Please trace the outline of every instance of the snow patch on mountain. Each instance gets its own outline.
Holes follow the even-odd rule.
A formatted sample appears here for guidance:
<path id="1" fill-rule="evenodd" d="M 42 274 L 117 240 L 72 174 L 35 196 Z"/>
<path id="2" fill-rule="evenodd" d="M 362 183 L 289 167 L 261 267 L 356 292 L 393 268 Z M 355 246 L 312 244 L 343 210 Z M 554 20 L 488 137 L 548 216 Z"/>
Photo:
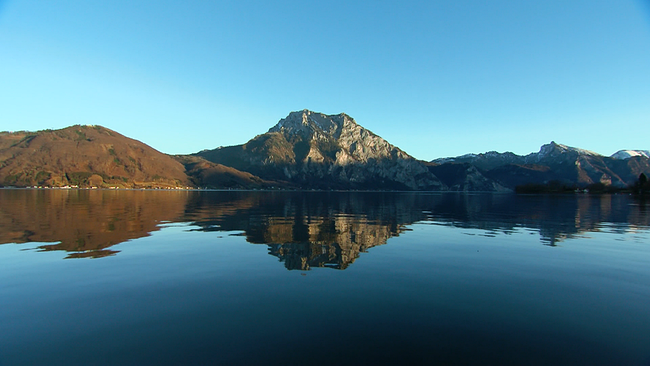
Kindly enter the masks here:
<path id="1" fill-rule="evenodd" d="M 622 160 L 624 160 L 629 159 L 629 158 L 638 156 L 648 158 L 650 159 L 650 150 L 620 150 L 612 155 L 611 154 L 611 158 Z"/>
<path id="2" fill-rule="evenodd" d="M 589 150 L 571 147 L 566 145 L 555 143 L 553 140 L 550 144 L 546 144 L 541 147 L 539 152 L 527 155 L 527 157 L 530 161 L 531 158 L 538 161 L 550 156 L 554 156 L 562 154 L 571 153 L 575 153 L 579 155 L 602 156 L 602 155 Z"/>

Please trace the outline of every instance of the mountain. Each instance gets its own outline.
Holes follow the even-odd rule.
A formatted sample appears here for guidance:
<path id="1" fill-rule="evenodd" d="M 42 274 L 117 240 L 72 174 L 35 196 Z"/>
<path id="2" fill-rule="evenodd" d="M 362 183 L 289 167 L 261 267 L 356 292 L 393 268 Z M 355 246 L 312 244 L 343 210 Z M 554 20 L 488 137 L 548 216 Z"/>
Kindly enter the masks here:
<path id="1" fill-rule="evenodd" d="M 187 186 L 189 181 L 182 164 L 170 157 L 138 141 L 126 137 L 112 130 L 99 126 L 82 126 L 78 125 L 58 130 L 50 130 L 31 132 L 0 133 L 0 185 L 30 186 L 34 185 L 55 186 L 75 185 L 82 186 L 153 187 L 164 188 L 182 186 Z"/>
<path id="2" fill-rule="evenodd" d="M 35 132 L 0 132 L 0 186 L 60 186 L 142 188 L 169 188 L 194 186 L 257 188 L 275 184 L 235 169 L 221 166 L 195 157 L 172 157 L 158 151 L 139 141 L 129 138 L 102 126 L 82 126 L 78 125 L 58 130 L 47 130 Z"/>
<path id="3" fill-rule="evenodd" d="M 356 123 L 354 119 L 343 113 L 336 115 L 330 115 L 304 110 L 290 113 L 286 118 L 282 119 L 266 133 L 259 135 L 242 145 L 233 146 L 201 151 L 195 155 L 210 161 L 242 170 L 269 180 L 287 181 L 304 188 L 430 190 L 440 190 L 446 188 L 440 180 L 430 172 L 424 163 L 415 159 L 403 151 Z"/>
<path id="4" fill-rule="evenodd" d="M 525 164 L 525 157 L 517 155 L 511 152 L 499 153 L 494 151 L 478 154 L 466 154 L 461 156 L 436 159 L 430 162 L 434 164 L 439 165 L 450 163 L 458 163 L 463 164 L 468 163 L 482 170 L 488 170 L 507 164 Z"/>
<path id="5" fill-rule="evenodd" d="M 305 110 L 291 113 L 267 131 L 244 144 L 202 151 L 196 154 L 171 156 L 160 152 L 143 143 L 101 126 L 73 126 L 63 129 L 32 132 L 0 132 L 0 186 L 17 186 L 151 188 L 199 187 L 249 189 L 281 188 L 300 189 L 408 190 L 492 191 L 501 192 L 514 190 L 517 186 L 544 185 L 586 187 L 592 185 L 626 187 L 635 183 L 641 173 L 650 174 L 650 153 L 646 150 L 622 150 L 609 157 L 590 151 L 552 142 L 542 146 L 538 152 L 522 156 L 510 152 L 500 153 L 495 151 L 434 160 L 430 162 L 419 161 L 358 124 L 347 114 L 328 115 Z"/>
<path id="6" fill-rule="evenodd" d="M 630 153 L 627 158 L 622 158 L 624 153 L 618 152 L 617 158 L 604 156 L 594 152 L 551 142 L 541 147 L 539 152 L 521 156 L 510 152 L 500 153 L 494 151 L 482 154 L 469 154 L 453 158 L 438 159 L 430 162 L 435 165 L 458 164 L 469 164 L 476 167 L 486 177 L 492 179 L 502 185 L 509 188 L 531 183 L 544 184 L 554 181 L 569 185 L 584 186 L 597 183 L 619 187 L 625 187 L 634 183 L 640 173 L 650 174 L 650 163 L 648 157 L 640 153 Z M 638 152 L 644 150 L 628 150 L 627 151 Z"/>
<path id="7" fill-rule="evenodd" d="M 611 156 L 612 158 L 617 159 L 623 160 L 638 156 L 641 157 L 650 158 L 650 150 L 620 150 L 612 155 Z"/>

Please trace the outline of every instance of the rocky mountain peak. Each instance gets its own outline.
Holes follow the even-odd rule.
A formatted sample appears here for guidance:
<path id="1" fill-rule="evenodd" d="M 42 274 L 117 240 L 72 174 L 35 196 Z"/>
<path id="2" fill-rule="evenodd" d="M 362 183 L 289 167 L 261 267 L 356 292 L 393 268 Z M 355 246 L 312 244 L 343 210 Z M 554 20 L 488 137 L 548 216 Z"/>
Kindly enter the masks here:
<path id="1" fill-rule="evenodd" d="M 309 153 L 306 157 L 314 161 L 321 161 L 329 155 L 338 164 L 346 165 L 352 162 L 365 162 L 369 159 L 397 158 L 404 159 L 413 159 L 411 157 L 382 138 L 356 123 L 353 118 L 344 113 L 329 115 L 311 111 L 305 110 L 292 112 L 285 118 L 281 119 L 275 126 L 270 129 L 268 133 L 279 133 L 291 144 L 302 142 L 309 144 Z"/>
<path id="2" fill-rule="evenodd" d="M 542 145 L 537 155 L 541 158 L 542 157 L 560 154 L 567 151 L 568 147 L 564 145 L 558 144 L 554 141 L 552 141 L 548 144 Z"/>
<path id="3" fill-rule="evenodd" d="M 599 154 L 588 150 L 576 148 L 561 144 L 551 141 L 551 143 L 543 145 L 538 153 L 534 153 L 527 156 L 528 160 L 533 160 L 540 161 L 547 158 L 555 158 L 561 155 L 565 154 L 569 154 L 579 156 L 602 156 Z"/>
<path id="4" fill-rule="evenodd" d="M 267 132 L 278 132 L 283 134 L 288 137 L 299 135 L 306 137 L 331 137 L 338 138 L 346 125 L 356 124 L 353 119 L 344 113 L 333 115 L 328 115 L 304 109 L 305 110 L 291 112 L 287 117 L 282 119 Z"/>

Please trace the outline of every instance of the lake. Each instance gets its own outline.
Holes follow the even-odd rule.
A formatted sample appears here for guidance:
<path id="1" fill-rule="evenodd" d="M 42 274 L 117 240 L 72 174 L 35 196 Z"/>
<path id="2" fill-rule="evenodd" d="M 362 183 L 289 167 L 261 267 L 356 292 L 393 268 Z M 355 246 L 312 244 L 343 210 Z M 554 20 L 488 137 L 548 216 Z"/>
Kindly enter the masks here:
<path id="1" fill-rule="evenodd" d="M 650 365 L 650 205 L 626 195 L 535 195 L 446 193 L 169 191 L 46 190 L 0 189 L 0 365 L 240 365 L 485 364 Z"/>

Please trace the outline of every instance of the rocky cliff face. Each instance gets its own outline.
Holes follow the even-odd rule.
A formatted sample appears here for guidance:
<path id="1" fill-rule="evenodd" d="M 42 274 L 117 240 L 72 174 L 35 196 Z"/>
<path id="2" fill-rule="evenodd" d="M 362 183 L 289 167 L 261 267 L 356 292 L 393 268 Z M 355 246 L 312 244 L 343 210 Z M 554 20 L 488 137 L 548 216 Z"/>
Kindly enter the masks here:
<path id="1" fill-rule="evenodd" d="M 418 161 L 380 137 L 359 125 L 347 114 L 329 115 L 304 110 L 297 112 L 293 112 L 279 122 L 266 133 L 258 136 L 243 145 L 205 151 L 195 154 L 211 161 L 251 173 L 266 179 L 290 181 L 302 187 L 317 188 L 367 189 L 441 190 L 446 188 L 437 177 L 432 174 L 422 162 Z"/>

